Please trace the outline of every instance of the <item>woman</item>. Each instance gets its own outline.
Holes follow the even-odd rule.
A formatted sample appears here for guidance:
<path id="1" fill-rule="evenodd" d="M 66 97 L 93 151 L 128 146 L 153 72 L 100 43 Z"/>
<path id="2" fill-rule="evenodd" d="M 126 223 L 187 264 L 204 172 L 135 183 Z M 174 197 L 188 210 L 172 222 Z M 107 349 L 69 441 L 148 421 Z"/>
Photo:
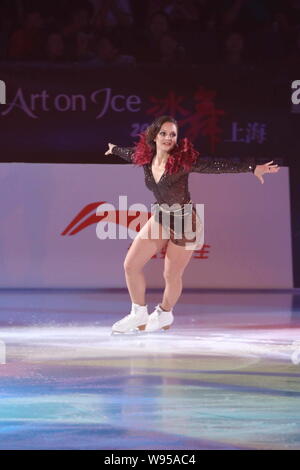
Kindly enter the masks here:
<path id="1" fill-rule="evenodd" d="M 148 332 L 163 329 L 168 329 L 174 320 L 172 310 L 181 294 L 182 288 L 182 276 L 185 269 L 190 260 L 199 240 L 199 231 L 202 227 L 196 212 L 195 205 L 191 200 L 188 188 L 188 177 L 190 172 L 211 173 L 230 173 L 253 172 L 263 184 L 262 174 L 267 173 L 276 173 L 279 169 L 278 165 L 271 165 L 272 161 L 262 165 L 255 165 L 255 158 L 249 158 L 241 162 L 237 162 L 233 160 L 202 156 L 193 148 L 193 144 L 186 138 L 182 139 L 177 145 L 178 131 L 178 123 L 172 116 L 160 116 L 140 136 L 140 141 L 132 148 L 119 147 L 110 143 L 105 155 L 112 154 L 117 155 L 139 166 L 143 166 L 146 186 L 153 192 L 157 200 L 154 213 L 136 236 L 126 256 L 124 264 L 126 281 L 132 303 L 131 312 L 111 327 L 113 332 L 126 333 L 133 329 L 144 330 Z M 164 270 L 165 288 L 161 304 L 157 305 L 153 313 L 149 315 L 145 299 L 145 292 L 146 288 L 144 275 L 142 271 L 144 265 L 162 248 L 166 248 Z M 176 209 L 168 209 L 174 204 L 178 204 Z"/>

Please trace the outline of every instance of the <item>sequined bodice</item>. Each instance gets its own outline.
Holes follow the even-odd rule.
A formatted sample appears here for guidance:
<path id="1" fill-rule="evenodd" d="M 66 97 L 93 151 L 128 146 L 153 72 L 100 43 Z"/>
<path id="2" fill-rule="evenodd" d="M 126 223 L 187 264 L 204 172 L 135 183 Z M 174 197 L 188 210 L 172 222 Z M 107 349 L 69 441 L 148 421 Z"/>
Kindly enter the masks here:
<path id="1" fill-rule="evenodd" d="M 220 158 L 200 155 L 195 163 L 191 168 L 189 172 L 182 170 L 174 174 L 169 174 L 165 171 L 157 183 L 154 179 L 151 168 L 152 162 L 143 165 L 146 186 L 156 196 L 156 201 L 160 204 L 164 203 L 170 205 L 178 203 L 183 204 L 189 202 L 191 198 L 188 187 L 188 180 L 189 174 L 193 172 L 218 174 L 223 173 L 231 173 L 254 172 L 255 168 L 255 158 L 249 158 L 241 160 L 238 158 Z M 132 157 L 135 149 L 131 147 L 122 147 L 116 146 L 112 148 L 112 153 L 124 159 L 129 162 L 132 162 Z"/>

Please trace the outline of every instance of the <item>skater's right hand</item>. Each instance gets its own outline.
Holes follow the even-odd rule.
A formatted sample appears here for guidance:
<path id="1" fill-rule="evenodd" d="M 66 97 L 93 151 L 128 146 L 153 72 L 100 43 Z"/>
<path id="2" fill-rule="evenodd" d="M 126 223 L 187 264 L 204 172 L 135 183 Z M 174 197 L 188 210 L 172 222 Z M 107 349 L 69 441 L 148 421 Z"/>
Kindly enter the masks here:
<path id="1" fill-rule="evenodd" d="M 106 155 L 112 154 L 112 150 L 114 146 L 115 148 L 115 145 L 110 143 L 108 145 L 109 149 L 105 152 L 105 156 Z"/>
<path id="2" fill-rule="evenodd" d="M 256 165 L 255 172 L 254 170 L 254 175 L 259 179 L 262 184 L 264 184 L 264 180 L 262 177 L 263 174 L 268 173 L 277 173 L 280 169 L 277 164 L 273 165 L 270 164 L 274 162 L 272 161 L 262 165 Z"/>

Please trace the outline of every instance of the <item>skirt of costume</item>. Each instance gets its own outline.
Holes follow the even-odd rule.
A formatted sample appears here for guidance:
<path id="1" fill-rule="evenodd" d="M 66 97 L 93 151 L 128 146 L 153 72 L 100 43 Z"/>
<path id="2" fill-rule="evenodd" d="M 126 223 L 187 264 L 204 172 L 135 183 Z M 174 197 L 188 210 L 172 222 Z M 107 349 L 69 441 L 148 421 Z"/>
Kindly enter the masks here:
<path id="1" fill-rule="evenodd" d="M 197 212 L 195 204 L 191 201 L 183 205 L 176 205 L 176 210 L 170 210 L 169 206 L 162 204 L 154 203 L 154 220 L 161 224 L 167 234 L 166 236 L 175 244 L 186 248 L 187 249 L 193 249 L 201 248 L 203 244 L 202 240 L 203 230 L 203 224 Z"/>

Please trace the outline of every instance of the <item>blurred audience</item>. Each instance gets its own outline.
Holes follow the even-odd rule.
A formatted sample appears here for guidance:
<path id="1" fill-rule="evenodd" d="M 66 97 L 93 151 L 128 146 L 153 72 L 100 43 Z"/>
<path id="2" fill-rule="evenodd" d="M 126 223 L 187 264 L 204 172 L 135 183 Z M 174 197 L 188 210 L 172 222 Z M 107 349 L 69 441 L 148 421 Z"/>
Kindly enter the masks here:
<path id="1" fill-rule="evenodd" d="M 107 35 L 101 37 L 97 40 L 96 47 L 96 53 L 95 57 L 88 62 L 89 65 L 98 65 L 104 67 L 125 66 L 129 66 L 131 67 L 136 65 L 136 61 L 134 57 L 130 55 L 121 54 L 118 45 L 115 40 Z"/>
<path id="2" fill-rule="evenodd" d="M 1 7 L 0 8 L 0 59 L 6 59 L 10 40 L 13 29 L 13 18 L 14 16 L 12 11 L 8 8 L 4 6 L 3 6 Z"/>
<path id="3" fill-rule="evenodd" d="M 46 57 L 49 61 L 53 63 L 63 61 L 66 59 L 65 54 L 65 46 L 63 36 L 59 31 L 53 31 L 48 35 L 46 45 Z"/>
<path id="4" fill-rule="evenodd" d="M 150 16 L 147 22 L 145 29 L 138 42 L 136 54 L 139 62 L 146 62 L 151 63 L 160 61 L 161 45 L 161 40 L 165 33 L 171 33 L 171 30 L 168 15 L 162 11 L 157 11 Z"/>
<path id="5" fill-rule="evenodd" d="M 240 64 L 249 59 L 252 63 L 262 64 L 266 61 L 297 60 L 298 54 L 297 40 L 300 29 L 300 0 L 53 0 L 49 3 L 36 0 L 0 0 L 0 60 L 41 61 L 75 63 L 96 63 L 107 66 L 122 63 L 130 65 L 157 64 L 164 66 L 189 63 L 193 64 L 214 63 L 220 61 L 230 64 Z"/>
<path id="6" fill-rule="evenodd" d="M 44 20 L 39 11 L 34 9 L 26 12 L 23 24 L 13 32 L 8 42 L 7 53 L 8 58 L 19 60 L 36 60 L 43 59 L 44 55 L 45 33 L 44 28 L 43 30 Z"/>
<path id="7" fill-rule="evenodd" d="M 244 38 L 240 33 L 236 32 L 232 32 L 226 37 L 224 44 L 224 62 L 228 64 L 233 65 L 242 64 L 244 57 L 243 58 L 244 49 Z"/>
<path id="8" fill-rule="evenodd" d="M 178 41 L 174 35 L 170 33 L 164 33 L 160 40 L 160 55 L 159 60 L 160 64 L 166 67 L 181 65 L 187 62 L 187 58 L 186 53 L 184 48 Z"/>
<path id="9" fill-rule="evenodd" d="M 68 13 L 66 22 L 62 30 L 65 49 L 65 55 L 68 60 L 79 61 L 90 57 L 89 44 L 91 37 L 89 33 L 91 33 L 90 28 L 90 22 L 94 12 L 90 3 L 85 3 L 76 7 Z"/>

